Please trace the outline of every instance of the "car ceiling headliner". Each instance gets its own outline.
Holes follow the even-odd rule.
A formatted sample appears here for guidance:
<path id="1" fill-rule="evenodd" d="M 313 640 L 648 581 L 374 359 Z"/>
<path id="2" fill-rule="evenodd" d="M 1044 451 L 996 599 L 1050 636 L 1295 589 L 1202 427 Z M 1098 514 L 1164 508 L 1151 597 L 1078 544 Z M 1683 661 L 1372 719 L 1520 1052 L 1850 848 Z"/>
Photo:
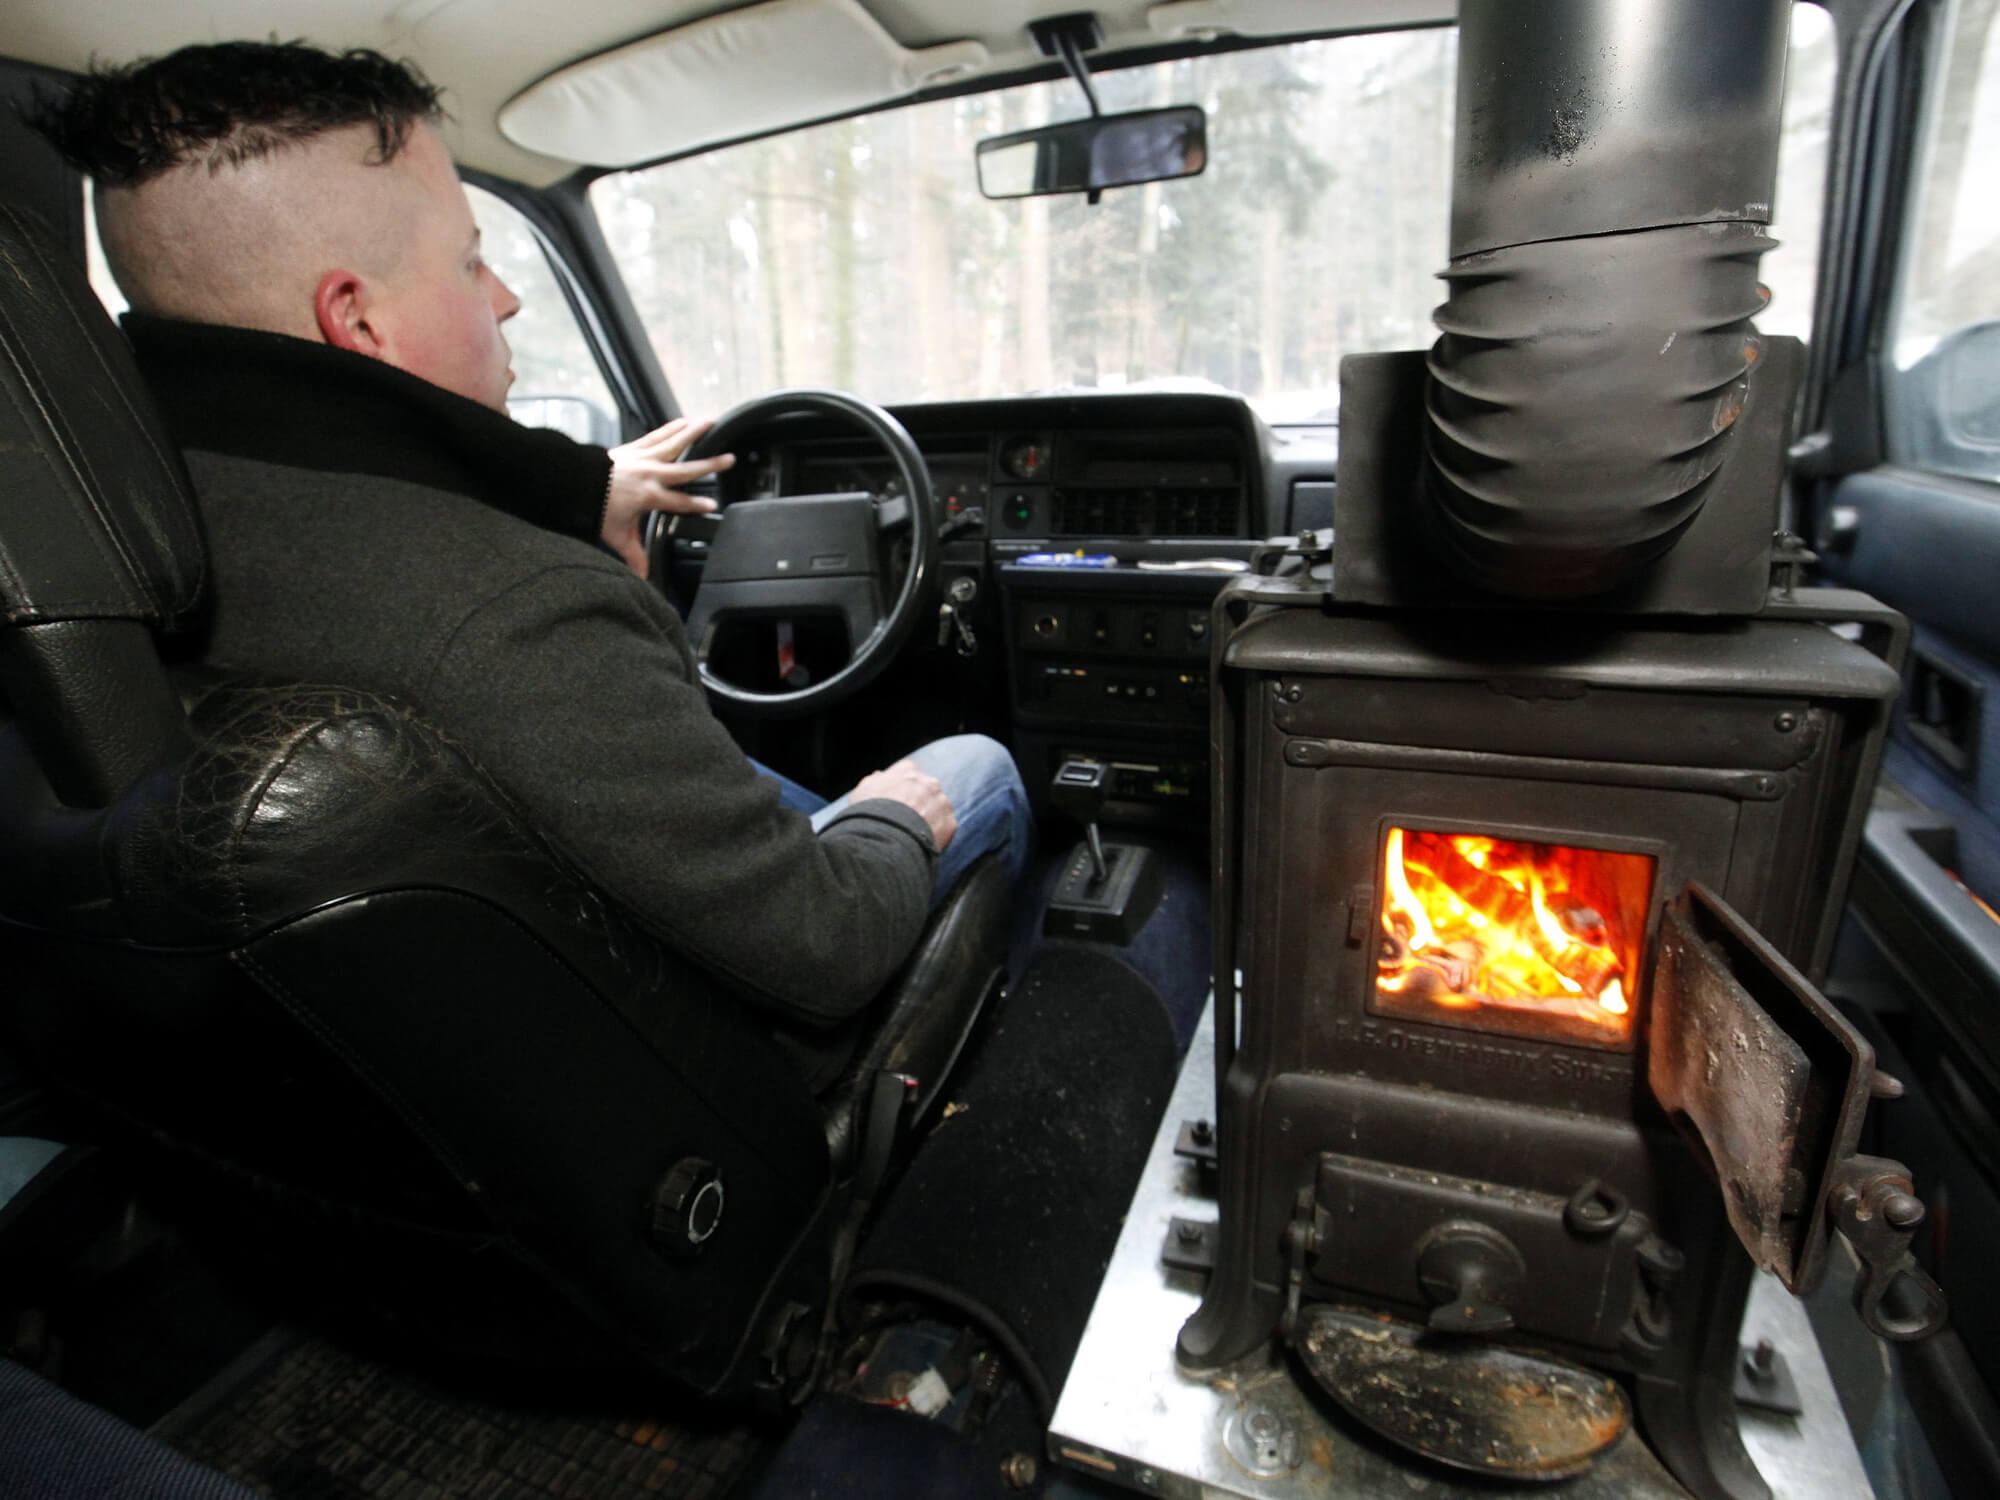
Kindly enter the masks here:
<path id="1" fill-rule="evenodd" d="M 538 185 L 566 175 L 576 163 L 523 150 L 503 137 L 495 122 L 502 107 L 523 89 L 562 67 L 650 35 L 743 6 L 724 0 L 591 0 L 580 6 L 542 0 L 116 0 L 6 0 L 0 7 L 0 55 L 68 72 L 163 53 L 190 42 L 266 37 L 301 38 L 329 47 L 368 46 L 415 62 L 447 90 L 447 139 L 461 164 Z M 1075 11 L 1077 0 L 859 0 L 894 40 L 911 49 L 970 39 L 983 44 L 989 57 L 979 74 L 997 78 L 1043 64 L 1025 28 L 1030 19 Z M 1226 27 L 1237 17 L 1309 15 L 1308 30 L 1332 32 L 1438 19 L 1456 12 L 1450 0 L 1209 0 L 1205 7 Z M 1161 45 L 1162 37 L 1147 20 L 1159 0 L 1102 0 L 1094 7 L 1105 29 L 1107 52 Z M 755 93 L 754 59 L 745 59 L 740 93 Z M 796 109 L 800 123 L 825 114 L 802 99 Z M 1246 32 L 1271 29 L 1246 23 Z"/>

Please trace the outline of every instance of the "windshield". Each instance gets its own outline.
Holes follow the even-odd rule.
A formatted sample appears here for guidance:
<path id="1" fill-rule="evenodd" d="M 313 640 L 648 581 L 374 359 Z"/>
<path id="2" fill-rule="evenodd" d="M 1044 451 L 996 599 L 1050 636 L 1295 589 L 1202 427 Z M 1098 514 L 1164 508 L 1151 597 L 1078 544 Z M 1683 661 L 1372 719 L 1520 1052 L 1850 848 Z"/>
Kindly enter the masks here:
<path id="1" fill-rule="evenodd" d="M 1447 253 L 1456 31 L 1439 27 L 1238 51 L 1094 75 L 1106 112 L 1197 102 L 1209 112 L 1209 162 L 1202 176 L 1106 192 L 1095 207 L 1079 195 L 997 202 L 979 196 L 973 150 L 980 138 L 1085 113 L 1080 91 L 1067 79 L 884 111 L 597 180 L 591 201 L 682 407 L 711 413 L 777 387 L 825 384 L 886 402 L 1002 396 L 1067 387 L 1225 389 L 1244 393 L 1271 423 L 1335 420 L 1342 355 L 1428 346 Z M 1805 288 L 1780 283 L 1767 330 L 1801 332 L 1810 304 L 1810 248 L 1818 234 L 1793 219 L 1791 248 L 1807 268 Z"/>

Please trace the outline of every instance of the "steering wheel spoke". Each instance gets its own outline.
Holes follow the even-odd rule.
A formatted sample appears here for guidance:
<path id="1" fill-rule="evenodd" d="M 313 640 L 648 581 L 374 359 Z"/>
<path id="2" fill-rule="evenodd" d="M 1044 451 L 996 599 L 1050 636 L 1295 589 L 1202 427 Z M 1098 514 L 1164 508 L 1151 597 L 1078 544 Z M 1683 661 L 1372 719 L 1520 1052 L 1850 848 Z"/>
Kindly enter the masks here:
<path id="1" fill-rule="evenodd" d="M 687 625 L 706 689 L 751 715 L 775 716 L 813 711 L 853 693 L 884 670 L 921 619 L 938 558 L 935 504 L 922 455 L 902 424 L 882 408 L 842 392 L 799 388 L 752 400 L 726 414 L 690 452 L 690 458 L 728 450 L 749 433 L 780 415 L 805 413 L 841 417 L 881 442 L 899 473 L 903 494 L 881 500 L 860 492 L 760 499 L 728 505 L 720 512 Z M 795 690 L 761 693 L 725 681 L 710 671 L 709 658 L 720 630 L 736 622 L 838 616 L 846 627 L 851 656 L 845 665 L 818 682 Z M 879 538 L 905 525 L 912 531 L 908 565 L 890 597 L 881 576 Z"/>

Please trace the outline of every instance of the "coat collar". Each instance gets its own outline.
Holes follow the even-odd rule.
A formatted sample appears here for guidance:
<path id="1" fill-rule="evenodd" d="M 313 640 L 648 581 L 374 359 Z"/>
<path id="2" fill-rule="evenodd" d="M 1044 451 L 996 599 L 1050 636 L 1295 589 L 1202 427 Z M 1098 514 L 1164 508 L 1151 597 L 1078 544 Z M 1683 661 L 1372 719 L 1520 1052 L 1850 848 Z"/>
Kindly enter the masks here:
<path id="1" fill-rule="evenodd" d="M 611 465 L 605 449 L 576 442 L 553 430 L 523 427 L 507 416 L 376 359 L 287 335 L 126 313 L 122 323 L 148 383 L 179 446 L 306 469 L 392 478 L 462 494 L 546 529 L 595 541 L 600 528 Z"/>

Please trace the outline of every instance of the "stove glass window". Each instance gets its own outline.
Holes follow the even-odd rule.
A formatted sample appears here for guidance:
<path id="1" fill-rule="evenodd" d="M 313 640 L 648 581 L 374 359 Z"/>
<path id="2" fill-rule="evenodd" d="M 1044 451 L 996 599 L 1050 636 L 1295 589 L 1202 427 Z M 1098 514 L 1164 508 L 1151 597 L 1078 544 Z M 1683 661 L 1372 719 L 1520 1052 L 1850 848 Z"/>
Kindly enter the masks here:
<path id="1" fill-rule="evenodd" d="M 1371 1012 L 1385 1016 L 1620 1050 L 1632 1047 L 1637 991 L 1656 864 L 1653 856 L 1463 833 L 1391 827 L 1384 843 L 1379 947 Z"/>

